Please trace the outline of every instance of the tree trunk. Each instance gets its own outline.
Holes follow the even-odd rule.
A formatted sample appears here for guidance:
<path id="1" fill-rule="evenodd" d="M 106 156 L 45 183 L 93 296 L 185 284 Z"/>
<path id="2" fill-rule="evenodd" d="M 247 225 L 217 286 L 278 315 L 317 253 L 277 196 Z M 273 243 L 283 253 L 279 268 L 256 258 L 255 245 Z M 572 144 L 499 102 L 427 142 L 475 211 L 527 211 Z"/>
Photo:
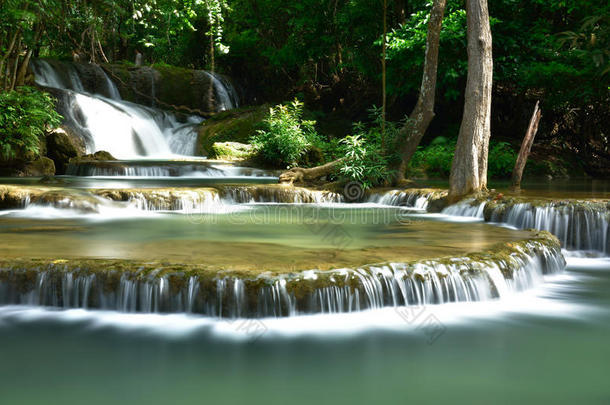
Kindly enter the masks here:
<path id="1" fill-rule="evenodd" d="M 29 62 L 33 52 L 33 48 L 30 48 L 26 53 L 26 54 L 19 68 L 15 81 L 15 87 L 17 87 L 21 86 L 25 84 L 25 78 L 27 73 L 28 65 L 29 67 Z"/>
<path id="2" fill-rule="evenodd" d="M 387 0 L 384 0 L 383 5 L 383 20 L 382 53 L 382 118 L 381 147 L 383 151 L 385 144 L 385 133 L 387 101 L 386 88 L 386 52 L 387 30 Z"/>
<path id="3" fill-rule="evenodd" d="M 280 183 L 287 183 L 291 184 L 314 180 L 332 174 L 340 165 L 345 158 L 341 158 L 323 165 L 311 168 L 299 168 L 297 167 L 284 172 L 280 175 L 279 180 Z"/>
<path id="4" fill-rule="evenodd" d="M 216 110 L 214 92 L 214 81 L 215 59 L 215 48 L 214 35 L 211 31 L 210 36 L 210 72 L 211 70 L 210 85 L 208 91 L 208 107 L 210 112 L 215 112 Z"/>
<path id="5" fill-rule="evenodd" d="M 15 58 L 13 67 L 9 79 L 8 86 L 5 90 L 11 91 L 15 89 L 15 87 L 17 75 L 19 64 L 19 60 L 22 48 L 21 49 L 22 41 L 20 38 L 18 44 L 15 50 Z"/>
<path id="6" fill-rule="evenodd" d="M 421 140 L 434 115 L 434 104 L 437 72 L 440 32 L 447 0 L 434 0 L 430 16 L 428 27 L 424 68 L 419 97 L 416 105 L 410 116 L 406 125 L 400 130 L 399 137 L 403 142 L 398 145 L 401 155 L 401 161 L 397 168 L 396 183 L 401 184 L 407 183 L 404 174 L 410 160 Z M 287 182 L 291 183 L 318 178 L 333 172 L 344 159 L 340 159 L 318 167 L 307 169 L 295 168 L 283 173 L 280 177 L 280 182 Z"/>
<path id="7" fill-rule="evenodd" d="M 401 160 L 398 166 L 396 176 L 396 182 L 399 184 L 405 182 L 405 173 L 410 161 L 434 116 L 434 108 L 440 34 L 446 4 L 446 0 L 435 0 L 432 7 L 428 27 L 426 43 L 426 49 L 423 73 L 419 96 L 416 105 L 404 127 L 400 130 L 399 138 L 402 142 L 399 146 Z"/>
<path id="8" fill-rule="evenodd" d="M 0 59 L 0 77 L 4 76 L 4 65 L 6 61 L 8 66 L 10 66 L 10 62 L 8 60 L 13 50 L 21 32 L 20 28 L 15 31 L 15 32 L 11 38 L 8 48 L 5 53 Z"/>
<path id="9" fill-rule="evenodd" d="M 539 122 L 541 118 L 541 111 L 539 108 L 539 101 L 537 101 L 524 138 L 512 173 L 511 184 L 511 188 L 515 191 L 519 190 L 524 169 L 536 134 L 538 129 Z"/>
<path id="10" fill-rule="evenodd" d="M 451 169 L 450 180 L 449 200 L 454 201 L 467 194 L 486 189 L 487 181 L 488 145 L 489 147 L 492 80 L 493 72 L 492 47 L 492 38 L 490 28 L 487 0 L 466 0 L 466 7 L 467 12 L 468 70 L 463 116 Z"/>

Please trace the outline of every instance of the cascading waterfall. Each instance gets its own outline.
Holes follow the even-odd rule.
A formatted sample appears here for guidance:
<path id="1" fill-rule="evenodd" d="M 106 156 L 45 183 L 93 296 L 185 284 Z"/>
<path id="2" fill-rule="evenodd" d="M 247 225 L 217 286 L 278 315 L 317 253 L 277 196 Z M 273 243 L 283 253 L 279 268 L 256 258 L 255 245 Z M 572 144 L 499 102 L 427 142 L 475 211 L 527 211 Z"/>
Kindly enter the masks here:
<path id="1" fill-rule="evenodd" d="M 460 203 L 448 206 L 442 210 L 442 213 L 448 215 L 456 216 L 473 217 L 477 218 L 484 219 L 484 210 L 486 203 L 484 202 L 477 204 L 474 199 L 469 199 Z"/>
<path id="2" fill-rule="evenodd" d="M 181 177 L 185 176 L 200 177 L 212 177 L 216 178 L 225 177 L 275 177 L 273 172 L 249 167 L 238 167 L 227 164 L 213 164 L 205 161 L 199 162 L 191 162 L 187 164 L 179 162 L 163 163 L 165 162 L 133 162 L 117 161 L 115 162 L 105 162 L 101 165 L 84 162 L 76 164 L 69 164 L 66 172 L 68 175 L 85 176 L 118 176 L 167 177 Z"/>
<path id="3" fill-rule="evenodd" d="M 273 277 L 266 275 L 250 278 L 215 275 L 211 277 L 186 274 L 180 271 L 141 267 L 136 271 L 113 270 L 113 263 L 98 265 L 105 271 L 95 271 L 77 263 L 71 266 L 59 263 L 51 263 L 31 270 L 17 266 L 0 268 L 0 304 L 14 304 L 48 306 L 71 308 L 95 308 L 128 312 L 187 312 L 219 317 L 277 317 L 311 313 L 331 313 L 350 312 L 391 306 L 440 304 L 444 303 L 477 301 L 500 298 L 536 285 L 544 275 L 561 271 L 566 265 L 558 245 L 534 239 L 510 248 L 509 252 L 499 258 L 477 258 L 468 256 L 443 260 L 426 260 L 413 263 L 395 263 L 352 269 L 335 270 L 327 272 L 309 271 Z"/>
<path id="4" fill-rule="evenodd" d="M 409 190 L 392 190 L 385 192 L 373 193 L 368 198 L 368 202 L 391 206 L 400 206 L 413 208 L 422 210 L 426 210 L 428 207 L 430 198 L 432 197 L 433 193 L 420 190 L 411 191 Z"/>
<path id="5" fill-rule="evenodd" d="M 202 119 L 194 115 L 179 119 L 177 115 L 150 107 L 123 101 L 116 86 L 103 69 L 96 65 L 84 64 L 73 64 L 36 60 L 31 63 L 37 84 L 62 92 L 62 101 L 58 106 L 68 125 L 85 140 L 88 154 L 102 149 L 121 159 L 136 158 L 145 156 L 168 157 L 175 155 L 194 155 L 197 134 L 196 127 Z M 223 110 L 232 108 L 236 105 L 234 89 L 215 76 L 210 76 L 215 90 L 219 95 L 220 105 L 216 108 Z M 154 91 L 154 76 L 151 76 L 151 91 Z"/>
<path id="6" fill-rule="evenodd" d="M 466 200 L 443 209 L 444 214 L 483 218 L 489 222 L 504 223 L 522 229 L 534 229 L 548 231 L 558 237 L 564 248 L 572 250 L 585 250 L 602 252 L 606 254 L 610 254 L 610 209 L 606 203 L 584 202 L 575 201 L 545 202 L 538 204 L 533 204 L 528 202 L 516 203 L 501 203 L 477 202 L 473 200 Z"/>
<path id="7" fill-rule="evenodd" d="M 212 72 L 205 72 L 209 77 L 212 82 L 216 99 L 216 104 L 219 111 L 225 111 L 236 107 L 239 105 L 236 91 L 232 83 L 222 76 Z"/>
<path id="8" fill-rule="evenodd" d="M 602 204 L 582 204 L 558 203 L 555 202 L 540 206 L 535 206 L 529 203 L 520 203 L 505 207 L 497 207 L 491 211 L 490 221 L 506 223 L 521 229 L 531 228 L 549 231 L 558 237 L 565 248 L 573 250 L 589 250 L 598 251 L 606 254 L 610 254 L 610 210 Z"/>
<path id="9" fill-rule="evenodd" d="M 290 203 L 297 204 L 312 203 L 319 204 L 344 202 L 344 197 L 340 194 L 328 191 L 324 191 L 310 190 L 305 188 L 291 187 L 271 187 L 249 186 L 223 186 L 220 190 L 223 201 L 229 204 L 258 203 Z"/>
<path id="10" fill-rule="evenodd" d="M 192 127 L 186 133 L 181 127 L 186 124 L 179 122 L 174 115 L 168 113 L 131 103 L 86 95 L 78 93 L 74 95 L 75 101 L 85 118 L 84 126 L 91 134 L 93 144 L 88 146 L 88 152 L 103 150 L 107 151 L 117 158 L 135 158 L 144 156 L 169 157 L 175 154 L 182 155 L 192 155 L 194 151 L 194 142 L 196 135 Z M 174 144 L 174 150 L 169 146 Z"/>
<path id="11" fill-rule="evenodd" d="M 311 190 L 302 188 L 273 185 L 245 186 L 223 186 L 215 188 L 127 189 L 107 189 L 83 190 L 25 189 L 14 187 L 6 187 L 5 190 L 0 189 L 0 199 L 8 209 L 25 209 L 35 207 L 48 207 L 78 210 L 82 212 L 100 212 L 107 208 L 134 208 L 139 210 L 154 211 L 222 212 L 226 212 L 230 206 L 253 203 L 310 204 L 325 204 L 343 202 L 343 196 L 332 192 Z"/>

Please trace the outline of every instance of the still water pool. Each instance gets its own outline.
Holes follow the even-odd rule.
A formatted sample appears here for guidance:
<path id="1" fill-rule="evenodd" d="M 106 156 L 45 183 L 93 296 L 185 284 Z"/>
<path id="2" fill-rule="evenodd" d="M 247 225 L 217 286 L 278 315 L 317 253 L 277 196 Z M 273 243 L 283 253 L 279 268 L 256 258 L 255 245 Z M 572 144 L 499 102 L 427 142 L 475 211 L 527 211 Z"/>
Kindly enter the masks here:
<path id="1" fill-rule="evenodd" d="M 87 311 L 58 311 L 21 307 L 0 308 L 0 391 L 5 404 L 104 404 L 113 403 L 158 404 L 206 403 L 213 404 L 309 404 L 313 403 L 352 404 L 386 403 L 521 404 L 610 404 L 610 260 L 570 258 L 565 274 L 550 277 L 542 287 L 502 301 L 424 307 L 421 317 L 410 321 L 393 309 L 341 315 L 322 315 L 262 320 L 263 332 L 254 334 L 238 323 L 177 315 L 145 315 Z M 423 316 L 434 316 L 445 328 L 432 337 L 423 326 Z"/>

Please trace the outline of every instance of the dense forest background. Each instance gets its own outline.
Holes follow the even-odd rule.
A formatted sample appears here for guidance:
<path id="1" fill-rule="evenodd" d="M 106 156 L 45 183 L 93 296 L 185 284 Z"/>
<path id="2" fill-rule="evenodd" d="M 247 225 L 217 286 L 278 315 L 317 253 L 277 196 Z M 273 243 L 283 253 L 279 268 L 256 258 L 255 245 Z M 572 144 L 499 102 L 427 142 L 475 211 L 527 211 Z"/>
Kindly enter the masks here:
<path id="1" fill-rule="evenodd" d="M 232 77 L 241 88 L 245 104 L 277 103 L 298 98 L 304 102 L 309 115 L 318 121 L 319 131 L 338 137 L 351 133 L 353 122 L 367 121 L 371 106 L 382 104 L 381 67 L 384 2 L 365 0 L 306 0 L 291 2 L 279 0 L 40 0 L 36 1 L 4 0 L 0 13 L 0 69 L 3 89 L 8 90 L 28 80 L 19 67 L 30 58 L 43 57 L 101 63 L 133 63 L 136 54 L 141 53 L 145 64 L 164 64 L 219 71 Z M 497 0 L 489 3 L 493 41 L 494 75 L 492 115 L 492 139 L 518 147 L 536 101 L 540 99 L 543 115 L 533 153 L 547 157 L 547 172 L 567 171 L 565 161 L 581 161 L 577 166 L 593 176 L 607 176 L 610 166 L 609 134 L 610 112 L 610 4 L 601 0 Z M 425 52 L 426 29 L 431 2 L 423 0 L 387 0 L 387 120 L 399 121 L 412 110 L 417 98 Z M 466 16 L 463 1 L 449 0 L 441 33 L 435 118 L 422 143 L 445 142 L 450 145 L 457 136 L 461 118 L 467 70 L 466 35 Z"/>

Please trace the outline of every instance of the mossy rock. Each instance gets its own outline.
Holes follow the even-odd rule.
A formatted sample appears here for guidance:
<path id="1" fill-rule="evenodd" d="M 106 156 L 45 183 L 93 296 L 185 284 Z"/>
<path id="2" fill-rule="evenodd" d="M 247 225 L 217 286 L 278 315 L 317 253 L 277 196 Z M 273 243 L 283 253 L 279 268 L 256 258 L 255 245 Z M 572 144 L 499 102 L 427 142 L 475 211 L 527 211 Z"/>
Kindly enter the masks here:
<path id="1" fill-rule="evenodd" d="M 105 151 L 97 151 L 96 153 L 90 154 L 75 157 L 70 159 L 69 162 L 71 164 L 76 164 L 92 162 L 105 161 L 116 161 L 117 159 L 112 156 L 109 152 Z"/>
<path id="2" fill-rule="evenodd" d="M 53 176 L 55 173 L 55 166 L 53 160 L 46 157 L 41 157 L 28 163 L 23 167 L 18 175 L 26 177 L 33 176 Z"/>
<path id="3" fill-rule="evenodd" d="M 254 154 L 254 149 L 252 145 L 236 142 L 216 142 L 212 145 L 209 156 L 207 157 L 212 158 L 226 160 L 240 160 L 247 159 L 251 158 Z"/>
<path id="4" fill-rule="evenodd" d="M 219 113 L 203 122 L 199 130 L 197 146 L 197 154 L 211 156 L 214 143 L 221 142 L 231 142 L 248 143 L 250 137 L 256 133 L 256 130 L 263 128 L 263 121 L 269 113 L 269 105 L 245 107 Z"/>
<path id="5" fill-rule="evenodd" d="M 211 104 L 215 95 L 211 76 L 206 71 L 189 69 L 163 64 L 156 64 L 152 66 L 144 66 L 138 67 L 121 64 L 103 65 L 105 69 L 115 81 L 123 99 L 149 106 L 155 106 L 165 108 L 169 106 L 182 107 L 206 112 L 215 110 L 216 106 Z M 157 105 L 159 101 L 161 105 Z"/>
<path id="6" fill-rule="evenodd" d="M 71 158 L 77 157 L 83 155 L 85 152 L 84 142 L 79 137 L 71 136 L 64 129 L 58 128 L 46 136 L 47 150 L 47 157 L 53 160 L 58 174 L 65 174 L 67 166 Z"/>

